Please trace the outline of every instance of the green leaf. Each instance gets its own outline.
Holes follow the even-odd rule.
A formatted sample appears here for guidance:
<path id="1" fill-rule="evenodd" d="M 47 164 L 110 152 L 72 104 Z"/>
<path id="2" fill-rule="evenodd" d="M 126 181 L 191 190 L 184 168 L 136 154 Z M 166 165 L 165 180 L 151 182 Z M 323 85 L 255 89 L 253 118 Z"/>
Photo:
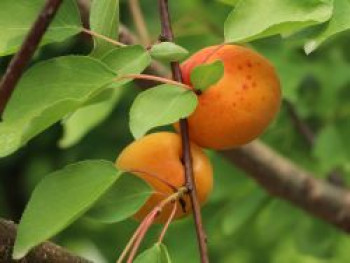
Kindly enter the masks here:
<path id="1" fill-rule="evenodd" d="M 35 136 L 68 114 L 81 106 L 99 92 L 115 78 L 116 74 L 103 64 L 93 58 L 80 56 L 69 56 L 49 60 L 38 64 L 29 69 L 24 75 L 20 81 L 10 100 L 8 105 L 5 110 L 2 123 L 0 123 L 0 156 L 5 156 L 12 153 Z"/>
<path id="2" fill-rule="evenodd" d="M 315 145 L 313 150 L 313 154 L 319 161 L 320 165 L 325 172 L 329 172 L 330 170 L 335 168 L 340 165 L 341 165 L 347 161 L 347 156 L 346 151 L 344 148 L 344 144 L 341 139 L 341 137 L 336 127 L 330 125 L 322 129 L 318 135 L 316 139 Z"/>
<path id="3" fill-rule="evenodd" d="M 307 42 L 304 47 L 306 54 L 309 54 L 318 48 L 324 41 L 338 33 L 345 31 L 350 29 L 350 15 L 349 17 L 350 9 L 350 0 L 334 0 L 334 10 L 333 15 L 331 19 L 322 33 L 315 38 Z"/>
<path id="4" fill-rule="evenodd" d="M 107 118 L 119 102 L 122 94 L 123 94 L 123 89 L 117 89 L 113 90 L 109 89 L 113 92 L 105 95 L 109 95 L 97 103 L 80 108 L 63 121 L 64 134 L 59 143 L 60 147 L 65 148 L 73 146 L 81 140 L 86 134 L 97 126 Z M 104 63 L 119 75 L 132 74 L 140 74 L 151 62 L 151 58 L 148 52 L 141 46 L 137 45 L 133 46 L 129 46 L 111 50 L 105 56 L 101 58 L 103 63 Z M 116 88 L 133 80 L 131 79 L 126 79 L 109 85 L 108 88 Z"/>
<path id="5" fill-rule="evenodd" d="M 102 35 L 116 40 L 118 39 L 119 21 L 119 0 L 94 0 L 92 2 L 90 16 L 90 26 L 91 30 Z M 91 56 L 101 57 L 111 50 L 115 48 L 116 46 L 100 38 L 94 37 L 94 49 Z"/>
<path id="6" fill-rule="evenodd" d="M 185 49 L 182 47 L 171 42 L 162 42 L 152 46 L 150 53 L 153 58 L 166 61 L 178 61 L 183 59 L 188 56 L 189 52 Z"/>
<path id="7" fill-rule="evenodd" d="M 32 25 L 46 2 L 45 0 L 18 0 L 14 1 L 10 0 L 0 0 L 0 56 L 4 56 L 16 52 L 19 48 Z M 49 43 L 61 41 L 80 32 L 81 30 L 81 24 L 79 11 L 75 0 L 64 0 L 48 30 L 45 34 L 41 42 L 41 46 Z"/>
<path id="8" fill-rule="evenodd" d="M 218 60 L 210 64 L 205 64 L 195 67 L 191 73 L 191 82 L 194 88 L 197 90 L 205 91 L 208 88 L 216 83 L 223 77 L 224 71 L 224 65 L 222 61 Z"/>
<path id="9" fill-rule="evenodd" d="M 89 212 L 87 215 L 99 221 L 106 223 L 115 223 L 127 219 L 133 215 L 142 207 L 149 197 L 153 192 L 152 188 L 143 180 L 131 174 L 124 174 L 111 188 Z"/>
<path id="10" fill-rule="evenodd" d="M 139 138 L 146 134 L 150 129 L 161 126 L 173 123 L 190 115 L 195 109 L 198 103 L 196 95 L 192 91 L 176 86 L 167 84 L 163 84 L 145 91 L 138 95 L 133 104 L 130 111 L 130 130 L 135 138 Z"/>
<path id="11" fill-rule="evenodd" d="M 113 163 L 105 161 L 85 161 L 70 165 L 45 177 L 37 186 L 32 195 L 22 216 L 18 229 L 17 237 L 15 242 L 13 256 L 16 259 L 22 258 L 29 250 L 55 235 L 83 215 L 113 184 L 118 179 L 120 175 Z"/>
<path id="12" fill-rule="evenodd" d="M 165 245 L 158 243 L 155 244 L 155 245 L 141 254 L 135 259 L 134 263 L 171 263 L 171 260 L 169 254 Z"/>
<path id="13" fill-rule="evenodd" d="M 247 42 L 256 39 L 278 34 L 290 34 L 308 26 L 314 25 L 328 21 L 331 17 L 333 8 L 333 0 L 311 0 L 305 1 L 283 0 L 271 0 L 265 1 L 245 0 L 239 2 L 228 17 L 225 23 L 225 42 Z"/>

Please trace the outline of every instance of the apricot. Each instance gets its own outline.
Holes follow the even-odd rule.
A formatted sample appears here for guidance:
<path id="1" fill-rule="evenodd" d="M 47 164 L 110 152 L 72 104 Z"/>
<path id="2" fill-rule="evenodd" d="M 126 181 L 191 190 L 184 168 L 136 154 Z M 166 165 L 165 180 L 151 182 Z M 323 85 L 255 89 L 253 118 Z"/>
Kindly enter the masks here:
<path id="1" fill-rule="evenodd" d="M 226 149 L 233 148 L 248 143 L 263 133 L 274 117 L 279 110 L 281 102 L 280 82 L 274 68 L 268 60 L 254 51 L 245 47 L 234 45 L 222 45 L 205 48 L 196 53 L 181 65 L 181 69 L 184 83 L 191 86 L 190 74 L 195 67 L 199 65 L 211 63 L 217 60 L 221 60 L 224 65 L 224 74 L 221 80 L 207 89 L 198 96 L 199 103 L 196 110 L 188 119 L 190 136 L 191 140 L 202 147 L 217 149 Z M 176 127 L 178 130 L 178 123 Z"/>
<path id="2" fill-rule="evenodd" d="M 176 133 L 164 132 L 158 132 L 146 136 L 133 142 L 122 151 L 116 161 L 116 166 L 120 169 L 126 171 L 130 171 L 144 180 L 149 183 L 154 190 L 154 192 L 139 211 L 135 214 L 134 218 L 140 221 L 157 205 L 164 199 L 175 192 L 176 190 L 185 185 L 184 167 L 181 159 L 182 153 L 181 137 Z M 209 160 L 201 148 L 191 142 L 191 151 L 193 162 L 194 177 L 200 204 L 203 204 L 207 199 L 212 189 L 213 182 L 212 173 L 212 168 Z M 188 195 L 183 196 L 183 205 L 179 201 L 175 218 L 180 218 L 190 213 L 192 209 Z M 173 204 L 168 204 L 157 217 L 155 222 L 160 223 L 164 223 L 169 217 L 173 208 Z"/>

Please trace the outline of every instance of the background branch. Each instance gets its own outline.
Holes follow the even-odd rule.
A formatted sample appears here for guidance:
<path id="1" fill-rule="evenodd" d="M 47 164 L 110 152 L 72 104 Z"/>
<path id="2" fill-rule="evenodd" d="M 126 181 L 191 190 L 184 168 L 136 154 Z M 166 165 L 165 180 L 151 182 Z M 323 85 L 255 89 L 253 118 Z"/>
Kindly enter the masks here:
<path id="1" fill-rule="evenodd" d="M 312 214 L 327 221 L 346 232 L 350 233 L 350 191 L 344 189 L 331 184 L 326 181 L 318 179 L 275 152 L 271 148 L 256 140 L 255 142 L 234 150 L 222 152 L 222 155 L 246 172 L 252 178 L 272 195 L 279 197 L 290 202 Z"/>
<path id="2" fill-rule="evenodd" d="M 20 49 L 16 55 L 12 59 L 7 69 L 5 74 L 0 83 L 0 116 L 2 117 L 3 112 L 24 70 L 37 48 L 41 40 L 49 25 L 54 17 L 62 2 L 62 0 L 47 0 L 46 3 L 29 32 Z"/>
<path id="3" fill-rule="evenodd" d="M 12 252 L 16 234 L 16 226 L 13 222 L 0 219 L 0 262 L 7 263 L 91 263 L 91 261 L 72 254 L 66 250 L 50 242 L 46 242 L 42 244 L 34 249 L 22 259 L 17 261 L 12 260 Z"/>

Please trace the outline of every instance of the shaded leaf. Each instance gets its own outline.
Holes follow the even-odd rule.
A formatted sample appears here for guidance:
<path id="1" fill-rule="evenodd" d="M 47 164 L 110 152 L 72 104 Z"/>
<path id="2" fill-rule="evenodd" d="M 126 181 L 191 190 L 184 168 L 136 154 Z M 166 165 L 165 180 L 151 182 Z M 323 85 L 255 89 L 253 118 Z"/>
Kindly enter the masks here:
<path id="1" fill-rule="evenodd" d="M 22 216 L 18 229 L 17 237 L 15 243 L 13 255 L 15 259 L 22 258 L 30 249 L 55 235 L 77 219 L 91 207 L 108 189 L 119 178 L 120 174 L 112 163 L 104 161 L 84 161 L 66 167 L 47 176 L 37 185 L 30 199 Z"/>
<path id="2" fill-rule="evenodd" d="M 144 204 L 153 192 L 152 188 L 143 180 L 138 177 L 131 174 L 124 174 L 111 188 L 96 204 L 89 212 L 88 215 L 93 218 L 99 221 L 106 223 L 115 223 L 126 219 L 130 217 L 136 213 Z"/>

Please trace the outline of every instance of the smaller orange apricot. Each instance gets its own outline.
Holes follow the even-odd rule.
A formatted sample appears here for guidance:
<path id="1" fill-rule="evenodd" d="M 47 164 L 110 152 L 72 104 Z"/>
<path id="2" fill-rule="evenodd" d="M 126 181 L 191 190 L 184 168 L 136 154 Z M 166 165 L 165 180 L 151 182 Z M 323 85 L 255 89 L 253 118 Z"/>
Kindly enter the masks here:
<path id="1" fill-rule="evenodd" d="M 217 60 L 221 60 L 224 65 L 224 74 L 221 80 L 207 89 L 202 94 L 198 96 L 199 103 L 195 111 L 188 119 L 190 136 L 191 140 L 202 147 L 217 149 L 227 149 L 239 146 L 247 143 L 259 136 L 267 127 L 271 122 L 279 110 L 281 102 L 280 82 L 274 68 L 268 60 L 256 52 L 248 48 L 235 45 L 222 45 L 205 48 L 196 53 L 181 65 L 181 69 L 184 83 L 192 86 L 190 77 L 192 70 L 198 65 L 211 63 Z"/>
<path id="2" fill-rule="evenodd" d="M 148 135 L 133 142 L 122 151 L 116 161 L 116 166 L 120 169 L 126 171 L 130 171 L 150 184 L 153 188 L 154 192 L 145 204 L 135 215 L 134 218 L 140 221 L 146 217 L 160 202 L 180 188 L 185 185 L 184 167 L 181 160 L 182 154 L 182 146 L 180 136 L 175 133 L 165 132 L 161 132 Z M 194 177 L 200 204 L 203 204 L 207 199 L 212 189 L 213 180 L 212 175 L 212 168 L 209 160 L 201 148 L 191 142 L 191 150 L 193 162 Z M 185 204 L 184 208 L 178 203 L 178 208 L 174 218 L 180 218 L 190 213 L 192 209 L 188 195 L 182 197 Z M 173 204 L 167 204 L 162 211 L 157 217 L 155 222 L 160 223 L 165 223 L 169 217 L 173 208 Z"/>

